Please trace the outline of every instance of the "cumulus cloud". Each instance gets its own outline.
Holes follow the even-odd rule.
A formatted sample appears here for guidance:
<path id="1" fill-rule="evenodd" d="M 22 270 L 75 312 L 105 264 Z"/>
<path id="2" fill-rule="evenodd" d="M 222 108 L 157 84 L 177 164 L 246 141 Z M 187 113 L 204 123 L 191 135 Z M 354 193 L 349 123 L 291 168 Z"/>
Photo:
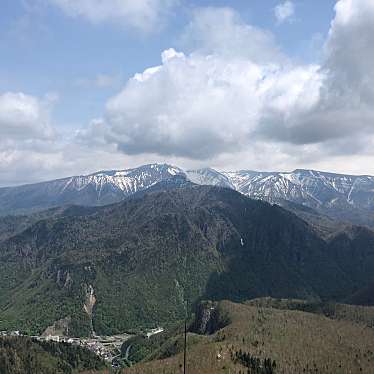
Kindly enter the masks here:
<path id="1" fill-rule="evenodd" d="M 286 116 L 293 112 L 300 112 L 313 106 L 318 98 L 321 79 L 316 66 L 295 66 L 285 58 L 275 43 L 271 34 L 255 27 L 245 24 L 237 13 L 227 8 L 205 8 L 196 12 L 184 35 L 184 44 L 194 46 L 188 55 L 170 48 L 162 53 L 162 64 L 148 69 L 129 80 L 122 91 L 108 101 L 105 116 L 100 127 L 100 133 L 109 143 L 117 144 L 119 150 L 127 154 L 155 153 L 166 156 L 176 156 L 202 160 L 211 159 L 222 153 L 237 152 L 248 146 L 257 134 L 259 125 L 266 111 L 281 111 Z M 95 138 L 94 134 L 95 124 L 90 131 L 91 136 Z"/>
<path id="2" fill-rule="evenodd" d="M 89 142 L 85 142 L 86 138 L 80 138 L 56 126 L 53 120 L 53 108 L 57 99 L 57 95 L 49 94 L 41 98 L 20 92 L 6 92 L 0 94 L 0 187 L 29 183 L 58 178 L 72 175 L 89 173 L 99 170 L 116 168 L 121 169 L 149 162 L 149 155 L 128 156 L 115 150 L 115 146 L 107 143 L 104 139 L 104 134 L 99 131 L 103 121 L 98 119 L 91 122 L 95 139 L 91 136 Z M 153 154 L 152 160 L 162 162 L 174 162 Z"/>
<path id="3" fill-rule="evenodd" d="M 313 160 L 317 164 L 328 157 L 348 155 L 368 154 L 370 147 L 364 147 L 365 140 L 373 136 L 374 130 L 373 60 L 374 30 L 374 6 L 371 0 L 339 0 L 335 6 L 336 13 L 326 41 L 324 57 L 320 64 L 295 64 L 280 51 L 270 33 L 245 23 L 236 12 L 228 8 L 206 8 L 196 11 L 182 38 L 185 53 L 171 49 L 162 53 L 162 64 L 148 69 L 129 80 L 121 92 L 107 102 L 106 111 L 97 131 L 93 125 L 87 133 L 115 146 L 124 153 L 129 155 L 154 154 L 217 162 L 220 166 L 233 157 L 242 160 L 240 154 L 248 154 L 252 161 L 260 156 L 247 149 L 276 149 L 282 160 L 287 159 L 290 165 L 305 166 Z M 264 156 L 276 163 L 275 156 L 273 152 Z"/>
<path id="4" fill-rule="evenodd" d="M 5 92 L 0 95 L 0 185 L 16 183 L 19 181 L 25 181 L 29 178 L 33 179 L 39 174 L 43 174 L 54 158 L 55 144 L 57 137 L 57 133 L 50 120 L 50 112 L 54 103 L 57 99 L 57 95 L 46 95 L 43 99 L 20 92 Z"/>
<path id="5" fill-rule="evenodd" d="M 211 158 L 223 152 L 236 152 L 247 146 L 257 128 L 265 109 L 280 110 L 285 113 L 304 109 L 313 105 L 317 97 L 320 82 L 313 66 L 303 67 L 282 67 L 275 65 L 258 65 L 249 60 L 238 57 L 228 59 L 218 55 L 205 55 L 195 54 L 187 56 L 169 49 L 163 55 L 163 64 L 136 76 L 128 82 L 122 92 L 107 102 L 106 121 L 108 125 L 107 140 L 118 144 L 122 151 L 129 154 L 146 153 L 156 153 L 202 159 Z"/>
<path id="6" fill-rule="evenodd" d="M 370 0 L 339 0 L 335 7 L 336 15 L 331 25 L 327 42 L 325 47 L 326 51 L 326 60 L 323 65 L 323 69 L 327 71 L 329 78 L 327 85 L 327 94 L 332 105 L 353 108 L 357 108 L 361 105 L 372 107 L 374 100 L 374 67 L 372 63 L 374 60 L 374 2 Z"/>
<path id="7" fill-rule="evenodd" d="M 55 100 L 55 97 L 48 97 L 41 99 L 22 93 L 7 92 L 0 95 L 0 143 L 7 140 L 20 139 L 24 140 L 37 139 L 45 139 L 50 138 L 54 133 L 49 121 L 49 111 L 51 103 Z"/>
<path id="8" fill-rule="evenodd" d="M 221 8 L 208 7 L 194 10 L 192 19 L 186 28 L 181 38 L 181 43 L 188 51 L 207 55 L 214 54 L 229 57 L 235 56 L 245 58 L 253 62 L 260 63 L 272 63 L 287 59 L 281 52 L 272 33 L 268 31 L 246 23 L 242 19 L 238 13 L 231 8 Z"/>
<path id="9" fill-rule="evenodd" d="M 128 25 L 134 28 L 147 32 L 158 26 L 163 18 L 179 0 L 104 0 L 47 0 L 52 4 L 57 6 L 69 16 L 74 17 L 82 17 L 93 23 L 114 22 L 119 24 Z"/>
<path id="10" fill-rule="evenodd" d="M 286 21 L 291 19 L 295 12 L 295 7 L 293 2 L 288 0 L 284 2 L 277 5 L 274 9 L 274 14 L 278 23 L 282 23 Z"/>
<path id="11" fill-rule="evenodd" d="M 325 57 L 317 72 L 321 77 L 321 83 L 318 98 L 313 106 L 301 112 L 292 112 L 290 116 L 284 116 L 282 112 L 275 112 L 272 119 L 267 121 L 263 128 L 269 136 L 273 136 L 277 139 L 302 144 L 327 142 L 334 139 L 348 138 L 353 142 L 355 137 L 371 137 L 374 133 L 374 67 L 371 63 L 374 58 L 374 52 L 372 46 L 374 42 L 374 3 L 369 0 L 339 0 L 335 7 L 336 15 L 332 23 L 325 45 Z M 276 131 L 277 127 L 282 131 Z M 268 114 L 268 119 L 272 116 Z"/>

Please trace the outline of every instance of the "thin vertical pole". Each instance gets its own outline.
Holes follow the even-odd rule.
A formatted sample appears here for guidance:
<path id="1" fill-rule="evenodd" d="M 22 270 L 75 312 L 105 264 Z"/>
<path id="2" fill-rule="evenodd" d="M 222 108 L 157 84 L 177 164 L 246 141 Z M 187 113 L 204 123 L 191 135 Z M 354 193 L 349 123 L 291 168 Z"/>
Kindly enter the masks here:
<path id="1" fill-rule="evenodd" d="M 185 325 L 184 342 L 184 370 L 184 374 L 186 374 L 186 361 L 187 345 L 187 316 L 185 319 Z"/>
<path id="2" fill-rule="evenodd" d="M 183 373 L 185 374 L 187 373 L 186 369 L 187 353 L 187 328 L 188 308 L 188 298 L 185 291 L 187 290 L 185 288 L 184 293 L 185 303 L 185 316 L 184 343 L 184 358 Z M 185 272 L 185 286 L 186 288 L 187 272 L 187 253 L 184 260 Z"/>

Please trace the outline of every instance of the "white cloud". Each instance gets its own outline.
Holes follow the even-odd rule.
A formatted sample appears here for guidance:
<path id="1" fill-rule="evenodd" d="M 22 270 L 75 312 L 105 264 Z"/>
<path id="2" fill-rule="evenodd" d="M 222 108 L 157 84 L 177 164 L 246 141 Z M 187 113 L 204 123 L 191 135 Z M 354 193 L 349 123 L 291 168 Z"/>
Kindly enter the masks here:
<path id="1" fill-rule="evenodd" d="M 292 113 L 307 111 L 318 100 L 321 77 L 316 66 L 294 66 L 282 54 L 275 44 L 272 35 L 258 28 L 245 24 L 237 13 L 227 8 L 207 8 L 196 12 L 184 35 L 184 45 L 195 46 L 194 51 L 187 55 L 172 49 L 162 52 L 162 65 L 150 68 L 130 79 L 122 91 L 108 101 L 104 121 L 100 126 L 100 132 L 94 125 L 89 132 L 94 139 L 98 133 L 105 138 L 108 143 L 116 144 L 121 151 L 127 154 L 144 154 L 148 153 L 204 160 L 211 159 L 222 153 L 241 151 L 258 137 L 258 127 L 266 112 L 281 112 L 284 117 L 290 117 Z"/>
<path id="2" fill-rule="evenodd" d="M 295 7 L 293 2 L 288 0 L 284 2 L 277 5 L 274 9 L 274 14 L 278 23 L 282 23 L 286 21 L 291 19 L 295 12 Z"/>
<path id="3" fill-rule="evenodd" d="M 55 101 L 55 97 L 46 97 L 44 100 L 22 93 L 7 92 L 0 95 L 0 135 L 1 137 L 0 144 L 6 140 L 15 139 L 29 140 L 32 139 L 45 139 L 50 138 L 53 134 L 53 130 L 49 122 L 49 111 L 51 102 Z"/>
<path id="4" fill-rule="evenodd" d="M 193 17 L 182 36 L 181 41 L 182 45 L 190 52 L 198 52 L 205 55 L 214 54 L 229 57 L 233 56 L 245 58 L 257 63 L 273 63 L 286 59 L 276 44 L 273 34 L 270 32 L 244 22 L 238 13 L 231 8 L 219 8 L 210 7 L 206 8 L 200 8 L 194 11 Z"/>
<path id="5" fill-rule="evenodd" d="M 367 0 L 340 0 L 336 6 L 336 15 L 326 42 L 324 59 L 320 65 L 294 65 L 277 47 L 271 34 L 243 22 L 238 14 L 228 8 L 205 8 L 195 13 L 183 36 L 183 44 L 190 53 L 175 52 L 174 48 L 163 52 L 161 65 L 150 68 L 130 79 L 120 93 L 108 101 L 105 115 L 100 127 L 100 137 L 128 155 L 155 154 L 165 157 L 171 156 L 216 163 L 222 167 L 225 160 L 237 159 L 243 165 L 243 154 L 250 155 L 251 164 L 267 166 L 269 160 L 273 162 L 273 170 L 281 158 L 283 164 L 305 167 L 310 164 L 322 164 L 328 157 L 347 161 L 347 157 L 357 158 L 360 154 L 367 160 L 370 147 L 364 147 L 365 140 L 374 135 L 374 112 L 373 77 L 374 69 L 371 65 L 373 50 L 374 20 L 373 3 Z M 264 157 L 258 155 L 258 149 L 264 149 Z M 91 128 L 91 136 L 99 134 Z"/>
<path id="6" fill-rule="evenodd" d="M 43 98 L 40 98 L 19 92 L 5 92 L 0 95 L 0 185 L 10 184 L 32 180 L 39 174 L 45 175 L 46 167 L 52 163 L 55 157 L 55 143 L 57 139 L 57 133 L 51 123 L 50 116 L 50 112 L 53 105 L 57 98 L 54 94 L 47 95 Z"/>
<path id="7" fill-rule="evenodd" d="M 148 153 L 158 153 L 162 155 L 174 155 L 200 159 L 212 158 L 223 152 L 236 152 L 247 146 L 257 127 L 265 110 L 279 110 L 286 115 L 290 112 L 305 110 L 314 104 L 318 96 L 320 81 L 315 66 L 300 67 L 271 65 L 258 65 L 249 60 L 238 57 L 224 58 L 219 55 L 206 55 L 194 54 L 187 56 L 170 50 L 163 53 L 163 64 L 136 76 L 130 80 L 120 94 L 108 101 L 106 116 L 108 127 L 106 135 L 107 140 L 117 144 L 122 151 L 129 154 Z"/>
<path id="8" fill-rule="evenodd" d="M 311 143 L 329 141 L 333 139 L 348 139 L 353 143 L 356 138 L 364 136 L 368 139 L 374 135 L 374 65 L 370 62 L 374 61 L 374 52 L 372 47 L 374 43 L 374 3 L 370 0 L 339 0 L 335 6 L 336 14 L 331 26 L 325 46 L 325 59 L 321 62 L 320 72 L 324 77 L 318 102 L 307 112 L 300 117 L 295 117 L 298 126 L 295 132 L 283 135 L 293 138 L 290 142 Z"/>
<path id="9" fill-rule="evenodd" d="M 75 17 L 82 17 L 93 23 L 114 22 L 120 24 L 127 25 L 146 32 L 158 27 L 163 18 L 172 8 L 176 4 L 178 0 L 92 0 L 46 0 L 62 9 L 68 16 Z"/>
<path id="10" fill-rule="evenodd" d="M 327 42 L 326 43 L 326 60 L 322 67 L 328 72 L 330 77 L 327 88 L 331 102 L 334 97 L 334 105 L 350 108 L 357 108 L 367 106 L 372 109 L 374 101 L 374 66 L 372 62 L 374 61 L 374 2 L 370 0 L 339 0 L 335 6 L 336 16 L 331 25 Z"/>

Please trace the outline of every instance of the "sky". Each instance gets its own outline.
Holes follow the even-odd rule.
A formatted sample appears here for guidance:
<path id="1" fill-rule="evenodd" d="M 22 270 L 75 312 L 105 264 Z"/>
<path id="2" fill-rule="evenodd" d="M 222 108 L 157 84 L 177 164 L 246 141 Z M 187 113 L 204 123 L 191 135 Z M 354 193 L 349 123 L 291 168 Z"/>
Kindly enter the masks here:
<path id="1" fill-rule="evenodd" d="M 222 170 L 293 171 L 296 167 L 354 174 L 374 174 L 374 0 L 194 0 L 3 0 L 0 15 L 0 186 L 23 184 L 110 169 L 125 169 L 147 163 L 166 162 L 185 168 L 213 167 Z"/>

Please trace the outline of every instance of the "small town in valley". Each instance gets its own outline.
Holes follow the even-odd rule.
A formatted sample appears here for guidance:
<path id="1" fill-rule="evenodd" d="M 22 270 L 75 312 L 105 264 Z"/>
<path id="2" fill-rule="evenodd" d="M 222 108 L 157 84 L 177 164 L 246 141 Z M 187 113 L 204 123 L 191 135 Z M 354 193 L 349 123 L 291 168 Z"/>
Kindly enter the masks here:
<path id="1" fill-rule="evenodd" d="M 99 357 L 109 363 L 114 367 L 118 367 L 118 359 L 121 355 L 121 348 L 124 342 L 125 342 L 136 335 L 126 333 L 108 336 L 102 336 L 94 335 L 91 337 L 72 337 L 56 335 L 39 335 L 29 336 L 24 334 L 18 330 L 12 331 L 0 331 L 0 336 L 21 337 L 30 337 L 38 341 L 50 341 L 60 343 L 65 343 L 80 346 L 89 350 L 94 353 Z M 154 335 L 161 333 L 165 330 L 161 327 L 147 330 L 140 334 L 148 338 Z"/>

